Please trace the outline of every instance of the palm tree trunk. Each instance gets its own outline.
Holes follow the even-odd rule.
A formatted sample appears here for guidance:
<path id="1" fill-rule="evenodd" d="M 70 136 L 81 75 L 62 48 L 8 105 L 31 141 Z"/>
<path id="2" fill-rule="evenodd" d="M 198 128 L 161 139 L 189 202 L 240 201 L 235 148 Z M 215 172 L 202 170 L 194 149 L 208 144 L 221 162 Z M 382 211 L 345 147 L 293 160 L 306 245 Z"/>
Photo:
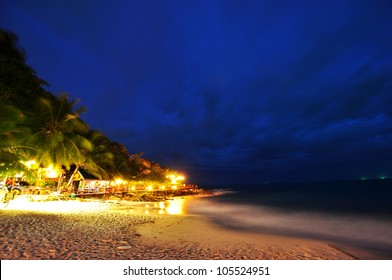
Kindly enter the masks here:
<path id="1" fill-rule="evenodd" d="M 78 165 L 80 164 L 77 164 L 75 169 L 70 178 L 67 185 L 67 189 L 69 189 L 73 181 L 74 176 L 76 175 L 78 171 L 80 166 Z"/>
<path id="2" fill-rule="evenodd" d="M 63 173 L 61 171 L 61 173 L 58 180 L 57 191 L 59 194 L 61 191 L 61 186 L 63 177 Z"/>

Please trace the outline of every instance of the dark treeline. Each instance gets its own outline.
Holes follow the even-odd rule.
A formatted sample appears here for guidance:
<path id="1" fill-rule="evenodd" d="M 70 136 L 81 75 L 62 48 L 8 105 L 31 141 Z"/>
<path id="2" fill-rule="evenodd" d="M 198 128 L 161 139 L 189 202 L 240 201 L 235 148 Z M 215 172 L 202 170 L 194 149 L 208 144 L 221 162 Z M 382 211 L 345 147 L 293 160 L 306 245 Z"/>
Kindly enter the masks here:
<path id="1" fill-rule="evenodd" d="M 9 176 L 17 172 L 28 174 L 33 171 L 23 163 L 33 159 L 39 167 L 52 166 L 56 169 L 65 171 L 83 169 L 101 179 L 110 180 L 116 177 L 121 177 L 128 180 L 135 179 L 142 179 L 164 181 L 169 170 L 156 162 L 142 158 L 142 153 L 130 154 L 125 146 L 110 139 L 101 132 L 93 129 L 79 117 L 86 109 L 79 105 L 77 100 L 71 100 L 67 94 L 56 96 L 44 88 L 49 84 L 37 76 L 33 68 L 26 64 L 25 53 L 18 45 L 18 37 L 13 33 L 0 29 L 0 177 Z"/>

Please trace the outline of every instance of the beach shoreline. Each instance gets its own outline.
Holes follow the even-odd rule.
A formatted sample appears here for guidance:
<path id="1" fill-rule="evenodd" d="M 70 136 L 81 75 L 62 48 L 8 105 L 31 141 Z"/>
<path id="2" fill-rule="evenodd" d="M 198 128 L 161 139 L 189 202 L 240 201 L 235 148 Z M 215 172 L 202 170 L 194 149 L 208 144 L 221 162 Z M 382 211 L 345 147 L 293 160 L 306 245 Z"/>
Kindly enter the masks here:
<path id="1" fill-rule="evenodd" d="M 1 227 L 0 236 L 1 245 L 0 259 L 30 260 L 37 259 L 77 260 L 185 260 L 189 259 L 210 260 L 238 260 L 242 259 L 261 260 L 334 260 L 377 259 L 377 256 L 358 249 L 355 254 L 343 249 L 339 246 L 322 241 L 266 234 L 243 232 L 225 228 L 213 223 L 203 216 L 183 213 L 181 209 L 185 201 L 192 203 L 192 198 L 174 200 L 178 205 L 171 209 L 172 214 L 168 213 L 170 205 L 163 214 L 162 205 L 155 203 L 113 201 L 109 202 L 95 201 L 74 201 L 30 202 L 29 210 L 21 209 L 17 201 L 13 201 L 6 207 L 0 208 Z"/>

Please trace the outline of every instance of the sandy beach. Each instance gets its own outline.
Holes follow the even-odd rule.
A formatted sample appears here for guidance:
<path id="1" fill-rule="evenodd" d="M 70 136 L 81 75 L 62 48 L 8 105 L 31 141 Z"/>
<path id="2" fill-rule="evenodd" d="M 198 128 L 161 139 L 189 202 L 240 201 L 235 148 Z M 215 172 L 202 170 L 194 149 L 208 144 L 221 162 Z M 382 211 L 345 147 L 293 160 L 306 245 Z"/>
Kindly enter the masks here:
<path id="1" fill-rule="evenodd" d="M 212 223 L 201 216 L 186 214 L 170 210 L 170 206 L 163 209 L 163 204 L 114 201 L 109 202 L 97 201 L 77 201 L 20 202 L 13 200 L 8 206 L 2 205 L 0 209 L 0 259 L 31 260 L 36 259 L 81 260 L 150 260 L 197 259 L 201 260 L 216 259 L 222 260 L 253 259 L 269 260 L 274 259 L 317 260 L 321 259 L 334 260 L 348 260 L 360 258 L 371 259 L 375 257 L 360 251 L 355 255 L 338 247 L 321 241 L 271 235 L 240 232 L 224 228 Z M 182 205 L 185 200 L 180 200 Z"/>

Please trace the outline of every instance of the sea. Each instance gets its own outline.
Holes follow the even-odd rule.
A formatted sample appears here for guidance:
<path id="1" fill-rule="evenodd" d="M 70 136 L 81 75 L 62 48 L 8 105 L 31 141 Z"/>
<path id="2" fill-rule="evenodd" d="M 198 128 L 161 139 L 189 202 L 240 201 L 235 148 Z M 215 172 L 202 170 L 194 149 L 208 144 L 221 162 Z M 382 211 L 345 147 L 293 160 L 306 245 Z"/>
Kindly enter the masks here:
<path id="1" fill-rule="evenodd" d="M 202 199 L 191 206 L 188 212 L 205 216 L 214 222 L 222 226 L 241 231 L 255 232 L 320 240 L 333 244 L 342 245 L 371 251 L 384 259 L 392 259 L 392 179 L 365 180 L 325 182 L 288 183 L 270 184 L 265 183 L 252 185 L 226 185 L 209 187 L 215 195 Z"/>

